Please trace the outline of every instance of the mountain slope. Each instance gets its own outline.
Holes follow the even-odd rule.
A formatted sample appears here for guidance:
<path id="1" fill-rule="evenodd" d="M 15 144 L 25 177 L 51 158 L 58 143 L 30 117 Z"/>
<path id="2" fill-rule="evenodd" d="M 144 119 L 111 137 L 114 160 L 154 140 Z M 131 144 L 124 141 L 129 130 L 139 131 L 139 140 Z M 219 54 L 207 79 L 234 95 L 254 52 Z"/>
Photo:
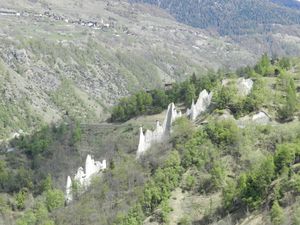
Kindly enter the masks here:
<path id="1" fill-rule="evenodd" d="M 286 7 L 283 1 L 279 1 L 280 3 L 275 3 L 269 0 L 231 0 L 227 1 L 221 0 L 214 1 L 204 0 L 197 1 L 193 0 L 184 1 L 178 0 L 129 0 L 132 2 L 149 3 L 164 9 L 174 16 L 178 21 L 192 26 L 217 32 L 224 36 L 230 36 L 234 42 L 251 52 L 259 54 L 266 52 L 272 55 L 291 55 L 296 56 L 300 54 L 300 11 L 292 7 Z"/>
<path id="2" fill-rule="evenodd" d="M 0 109 L 1 139 L 10 135 L 22 129 L 25 133 L 30 131 L 30 127 L 37 126 L 42 123 L 49 123 L 58 121 L 65 117 L 87 121 L 98 121 L 107 118 L 109 112 L 108 108 L 118 99 L 132 92 L 142 88 L 153 88 L 177 80 L 181 80 L 194 72 L 198 74 L 211 68 L 236 68 L 253 62 L 257 56 L 247 51 L 235 44 L 229 39 L 220 37 L 205 31 L 180 24 L 163 11 L 149 6 L 132 5 L 122 1 L 87 1 L 83 4 L 77 1 L 56 1 L 52 0 L 44 1 L 1 1 L 0 0 L 0 66 L 1 92 Z"/>
<path id="3" fill-rule="evenodd" d="M 265 58 L 253 68 L 249 67 L 232 74 L 224 88 L 221 84 L 225 74 L 210 74 L 216 78 L 203 84 L 214 92 L 211 107 L 194 122 L 188 120 L 185 116 L 175 121 L 172 128 L 172 134 L 161 143 L 155 143 L 140 160 L 136 160 L 139 125 L 147 127 L 155 126 L 155 121 L 163 121 L 165 112 L 155 115 L 144 115 L 121 124 L 102 123 L 96 124 L 76 124 L 70 123 L 47 127 L 31 136 L 18 137 L 10 143 L 9 153 L 6 146 L 1 147 L 0 169 L 1 191 L 0 220 L 5 224 L 22 224 L 41 225 L 40 205 L 49 205 L 48 186 L 61 191 L 65 190 L 66 176 L 75 173 L 79 165 L 84 165 L 83 161 L 87 154 L 93 154 L 96 159 L 108 159 L 108 168 L 93 179 L 91 186 L 81 195 L 74 190 L 75 201 L 66 206 L 60 204 L 46 210 L 42 216 L 58 225 L 74 224 L 111 225 L 197 224 L 201 225 L 226 224 L 252 225 L 257 224 L 277 224 L 276 220 L 285 221 L 278 224 L 291 224 L 299 219 L 300 200 L 300 181 L 299 166 L 300 147 L 299 106 L 288 107 L 288 120 L 281 120 L 280 114 L 286 103 L 293 103 L 299 101 L 300 60 L 296 60 L 291 63 L 286 59 L 271 62 Z M 255 83 L 249 96 L 240 96 L 234 88 L 241 75 L 250 76 Z M 182 83 L 189 83 L 197 88 L 203 89 L 201 78 L 194 78 Z M 251 120 L 259 112 L 268 112 L 268 120 Z M 178 98 L 182 97 L 180 92 L 176 92 Z"/>
<path id="4" fill-rule="evenodd" d="M 280 4 L 287 7 L 298 9 L 300 9 L 300 2 L 297 0 L 273 0 L 271 1 L 277 4 Z"/>
<path id="5" fill-rule="evenodd" d="M 222 35 L 231 34 L 242 34 L 255 30 L 257 25 L 262 25 L 264 29 L 269 29 L 266 27 L 275 24 L 285 25 L 300 24 L 300 11 L 294 10 L 274 4 L 268 0 L 248 0 L 244 1 L 238 0 L 232 0 L 228 1 L 220 0 L 212 2 L 208 0 L 203 0 L 199 1 L 193 0 L 186 1 L 174 0 L 142 0 L 139 2 L 142 2 L 156 5 L 170 12 L 179 21 L 195 27 L 206 28 L 216 28 Z"/>

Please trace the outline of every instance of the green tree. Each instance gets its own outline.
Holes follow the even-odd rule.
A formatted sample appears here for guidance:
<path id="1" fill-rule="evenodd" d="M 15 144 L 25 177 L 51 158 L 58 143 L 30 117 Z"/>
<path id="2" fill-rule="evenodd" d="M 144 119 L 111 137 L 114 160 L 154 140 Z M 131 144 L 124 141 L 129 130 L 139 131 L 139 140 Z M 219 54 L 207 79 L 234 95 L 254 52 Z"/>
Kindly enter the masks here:
<path id="1" fill-rule="evenodd" d="M 285 143 L 287 144 L 283 144 L 276 146 L 276 150 L 274 158 L 274 160 L 276 167 L 277 172 L 280 173 L 286 168 L 291 166 L 294 162 L 295 161 L 296 153 L 299 154 L 298 151 L 300 151 L 300 146 L 299 148 L 298 144 L 290 143 Z"/>
<path id="2" fill-rule="evenodd" d="M 27 197 L 27 193 L 28 194 L 26 189 L 23 189 L 17 193 L 16 198 L 16 204 L 17 208 L 21 210 L 25 209 L 25 201 Z"/>
<path id="3" fill-rule="evenodd" d="M 258 78 L 254 83 L 253 88 L 250 94 L 246 97 L 243 108 L 244 108 L 244 112 L 245 111 L 248 113 L 259 110 L 267 98 L 268 94 L 266 91 L 266 87 L 265 83 L 262 79 Z"/>
<path id="4" fill-rule="evenodd" d="M 112 121 L 122 121 L 126 118 L 125 113 L 125 111 L 123 107 L 124 106 L 118 105 L 114 107 L 112 112 L 112 116 L 111 117 Z"/>
<path id="5" fill-rule="evenodd" d="M 204 129 L 207 134 L 208 138 L 212 141 L 211 142 L 219 147 L 225 147 L 233 153 L 234 147 L 238 146 L 240 134 L 239 129 L 236 124 L 233 120 L 222 120 L 220 121 L 212 122 L 207 125 Z"/>
<path id="6" fill-rule="evenodd" d="M 236 88 L 232 85 L 228 86 L 220 86 L 217 91 L 215 95 L 213 97 L 213 101 L 215 102 L 218 109 L 225 109 L 230 107 L 228 106 L 232 103 L 235 96 L 235 92 L 236 94 L 237 92 Z"/>
<path id="7" fill-rule="evenodd" d="M 268 157 L 263 160 L 261 164 L 252 170 L 252 171 L 245 175 L 242 175 L 242 180 L 241 178 L 238 186 L 241 199 L 246 205 L 252 209 L 255 209 L 261 206 L 263 200 L 266 196 L 270 187 L 270 185 L 273 180 L 275 176 L 275 167 L 273 157 Z"/>
<path id="8" fill-rule="evenodd" d="M 61 191 L 57 189 L 52 189 L 54 190 L 48 190 L 46 193 L 46 198 L 45 203 L 48 210 L 50 212 L 57 208 L 64 206 L 64 201 L 65 203 L 64 197 L 64 193 Z"/>
<path id="9" fill-rule="evenodd" d="M 180 145 L 186 143 L 187 140 L 191 139 L 195 132 L 195 128 L 193 124 L 190 120 L 185 117 L 183 117 L 176 120 L 173 125 L 172 132 L 172 141 L 174 144 L 174 146 Z"/>
<path id="10" fill-rule="evenodd" d="M 292 220 L 292 225 L 300 225 L 300 207 L 299 202 L 298 204 L 295 208 L 295 210 L 293 214 L 294 214 L 292 219 L 293 221 Z"/>
<path id="11" fill-rule="evenodd" d="M 225 169 L 220 165 L 222 164 L 218 163 L 215 162 L 213 166 L 213 167 L 210 172 L 211 176 L 211 181 L 213 189 L 218 189 L 222 187 L 224 183 L 225 175 Z"/>
<path id="12" fill-rule="evenodd" d="M 222 197 L 223 205 L 225 209 L 230 210 L 233 206 L 234 208 L 234 199 L 238 194 L 236 187 L 236 183 L 233 181 L 227 181 L 226 184 L 222 190 Z"/>
<path id="13" fill-rule="evenodd" d="M 27 211 L 24 215 L 23 217 L 19 218 L 16 222 L 17 225 L 35 225 L 37 220 L 34 213 L 31 211 Z"/>
<path id="14" fill-rule="evenodd" d="M 168 103 L 169 105 L 169 100 L 167 95 L 166 95 L 165 91 L 164 91 L 160 89 L 156 89 L 150 94 L 152 94 L 153 104 L 154 107 L 162 109 L 166 107 L 167 107 Z"/>
<path id="15" fill-rule="evenodd" d="M 194 189 L 196 183 L 196 179 L 193 175 L 190 175 L 186 176 L 185 180 L 184 184 L 185 182 L 184 189 L 185 189 L 189 191 Z"/>
<path id="16" fill-rule="evenodd" d="M 53 188 L 52 179 L 51 175 L 49 173 L 48 176 L 46 178 L 43 182 L 42 187 L 43 191 L 47 191 L 52 189 Z"/>
<path id="17" fill-rule="evenodd" d="M 265 52 L 261 58 L 261 59 L 257 64 L 255 67 L 255 72 L 256 72 L 261 75 L 264 76 L 270 75 L 272 73 L 271 68 L 271 63 L 269 58 L 267 54 Z"/>
<path id="18" fill-rule="evenodd" d="M 278 114 L 279 118 L 284 121 L 285 120 L 291 119 L 294 114 L 295 110 L 296 111 L 298 103 L 297 101 L 297 97 L 295 84 L 293 79 L 291 78 L 289 78 L 286 87 L 286 95 L 283 106 L 279 109 Z"/>
<path id="19" fill-rule="evenodd" d="M 80 123 L 78 122 L 76 122 L 75 127 L 73 131 L 72 138 L 73 143 L 77 143 L 77 142 L 81 141 L 82 135 L 82 131 L 80 125 Z"/>
<path id="20" fill-rule="evenodd" d="M 153 100 L 151 95 L 147 93 L 142 91 L 143 92 L 140 92 L 136 94 L 137 108 L 138 112 L 142 114 L 149 110 L 149 109 L 152 104 L 152 102 Z"/>
<path id="21" fill-rule="evenodd" d="M 189 84 L 186 85 L 186 88 L 184 98 L 184 102 L 186 106 L 188 106 L 193 102 L 191 101 L 196 100 L 196 90 L 194 85 L 189 83 Z"/>
<path id="22" fill-rule="evenodd" d="M 272 223 L 274 225 L 279 225 L 283 224 L 284 220 L 284 218 L 283 211 L 278 202 L 279 201 L 275 201 L 272 206 L 270 214 Z"/>
<path id="23" fill-rule="evenodd" d="M 1 160 L 0 161 L 0 190 L 2 191 L 6 190 L 7 184 L 9 177 L 8 172 L 5 161 Z"/>
<path id="24" fill-rule="evenodd" d="M 141 225 L 143 222 L 144 216 L 141 205 L 139 204 L 133 207 L 133 208 L 129 210 L 128 214 L 125 216 L 121 216 L 118 218 L 114 224 L 117 225 Z"/>
<path id="25" fill-rule="evenodd" d="M 281 68 L 287 70 L 291 67 L 291 63 L 289 59 L 290 58 L 284 57 L 280 59 L 278 63 Z"/>
<path id="26" fill-rule="evenodd" d="M 49 220 L 49 215 L 48 211 L 46 207 L 42 202 L 39 202 L 35 205 L 34 210 L 34 214 L 36 218 L 36 225 L 54 225 L 54 220 L 53 222 L 50 218 Z"/>

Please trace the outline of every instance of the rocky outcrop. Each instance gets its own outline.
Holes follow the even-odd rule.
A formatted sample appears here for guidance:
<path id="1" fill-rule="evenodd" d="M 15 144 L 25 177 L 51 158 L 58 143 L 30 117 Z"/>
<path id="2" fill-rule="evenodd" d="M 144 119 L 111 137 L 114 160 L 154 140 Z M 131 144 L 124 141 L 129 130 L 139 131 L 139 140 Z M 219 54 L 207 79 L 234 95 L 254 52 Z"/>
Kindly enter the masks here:
<path id="1" fill-rule="evenodd" d="M 267 124 L 272 121 L 271 120 L 270 116 L 267 113 L 263 112 L 260 112 L 252 116 L 252 122 L 259 124 Z"/>
<path id="2" fill-rule="evenodd" d="M 73 183 L 74 182 L 78 185 L 81 192 L 82 192 L 88 188 L 91 182 L 91 179 L 97 174 L 101 171 L 105 170 L 107 166 L 106 164 L 106 160 L 103 160 L 102 163 L 99 161 L 95 161 L 92 157 L 91 155 L 87 155 L 86 161 L 85 164 L 85 170 L 81 167 L 78 168 L 77 172 L 74 177 L 73 181 L 72 180 L 70 176 L 67 177 L 66 191 L 65 198 L 67 204 L 73 200 L 73 193 L 72 186 L 73 188 Z"/>
<path id="3" fill-rule="evenodd" d="M 174 103 L 171 103 L 168 108 L 163 124 L 161 126 L 158 120 L 154 131 L 148 130 L 144 134 L 142 126 L 140 129 L 139 142 L 137 152 L 137 159 L 143 154 L 150 148 L 152 144 L 161 142 L 168 137 L 171 132 L 172 128 L 172 123 L 178 118 L 182 116 L 181 112 L 176 110 Z M 192 103 L 191 109 L 188 109 L 186 115 L 188 117 L 193 121 L 202 113 L 207 110 L 207 109 L 211 103 L 212 93 L 208 93 L 205 89 L 200 94 L 196 104 Z"/>
<path id="4" fill-rule="evenodd" d="M 161 142 L 167 137 L 168 137 L 171 132 L 171 126 L 174 121 L 178 118 L 182 116 L 181 112 L 176 110 L 174 103 L 171 103 L 168 107 L 168 109 L 163 123 L 161 126 L 159 121 L 157 121 L 155 130 L 154 131 L 148 130 L 147 129 L 144 135 L 143 129 L 142 127 L 140 128 L 139 145 L 138 143 L 137 158 L 138 158 L 143 154 L 150 148 L 152 144 Z"/>
<path id="5" fill-rule="evenodd" d="M 244 96 L 246 96 L 250 94 L 252 90 L 254 82 L 250 79 L 240 78 L 235 81 L 235 82 L 237 90 L 239 95 Z M 222 86 L 226 86 L 230 84 L 231 82 L 232 81 L 228 79 L 224 79 L 223 81 L 222 79 Z"/>
<path id="6" fill-rule="evenodd" d="M 203 90 L 199 95 L 198 99 L 195 105 L 194 100 L 192 103 L 191 108 L 187 110 L 187 116 L 193 121 L 202 113 L 207 110 L 207 109 L 211 103 L 212 96 L 212 92 L 210 93 L 207 92 L 207 90 Z"/>
<path id="7" fill-rule="evenodd" d="M 246 96 L 250 94 L 253 87 L 253 81 L 251 79 L 239 78 L 237 81 L 237 85 L 238 93 L 243 96 Z"/>
<path id="8" fill-rule="evenodd" d="M 243 117 L 238 120 L 237 119 L 237 123 L 240 128 L 244 128 L 247 124 L 251 124 L 264 125 L 268 124 L 272 121 L 271 117 L 265 112 L 261 111 L 253 115 L 248 115 Z"/>

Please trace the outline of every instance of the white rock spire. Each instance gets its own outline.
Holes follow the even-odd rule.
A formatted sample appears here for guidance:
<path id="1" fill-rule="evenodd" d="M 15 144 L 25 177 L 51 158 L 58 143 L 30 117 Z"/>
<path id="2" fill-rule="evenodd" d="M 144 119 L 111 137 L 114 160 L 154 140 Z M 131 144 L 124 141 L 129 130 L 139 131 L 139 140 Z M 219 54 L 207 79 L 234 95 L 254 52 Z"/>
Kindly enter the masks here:
<path id="1" fill-rule="evenodd" d="M 83 191 L 87 189 L 90 184 L 92 177 L 101 171 L 106 169 L 107 165 L 105 160 L 102 161 L 102 163 L 99 161 L 95 161 L 92 157 L 91 155 L 87 155 L 86 161 L 85 164 L 85 170 L 81 167 L 78 168 L 77 172 L 74 177 L 73 182 L 75 182 L 79 185 L 81 190 Z M 67 204 L 73 200 L 72 189 L 72 181 L 70 176 L 67 177 L 66 193 L 65 198 Z"/>
<path id="2" fill-rule="evenodd" d="M 246 96 L 250 94 L 252 90 L 254 82 L 250 79 L 240 78 L 237 81 L 237 85 L 238 93 L 243 96 Z"/>
<path id="3" fill-rule="evenodd" d="M 156 127 L 154 131 L 148 130 L 147 129 L 144 135 L 143 129 L 144 128 L 140 127 L 139 142 L 137 152 L 137 158 L 138 158 L 143 154 L 150 148 L 152 144 L 161 142 L 170 134 L 171 130 L 171 126 L 174 121 L 178 118 L 182 116 L 181 112 L 177 112 L 176 108 L 173 102 L 168 107 L 165 118 L 163 124 L 164 125 L 160 125 L 159 121 L 156 122 Z"/>
<path id="4" fill-rule="evenodd" d="M 67 178 L 66 190 L 66 194 L 65 196 L 66 202 L 67 204 L 71 202 L 73 200 L 72 187 L 72 181 L 69 175 Z"/>
<path id="5" fill-rule="evenodd" d="M 210 93 L 207 92 L 207 90 L 203 90 L 199 95 L 198 99 L 195 105 L 194 100 L 193 101 L 190 109 L 187 110 L 187 116 L 193 121 L 202 113 L 207 110 L 207 109 L 211 103 L 212 96 L 212 92 Z"/>

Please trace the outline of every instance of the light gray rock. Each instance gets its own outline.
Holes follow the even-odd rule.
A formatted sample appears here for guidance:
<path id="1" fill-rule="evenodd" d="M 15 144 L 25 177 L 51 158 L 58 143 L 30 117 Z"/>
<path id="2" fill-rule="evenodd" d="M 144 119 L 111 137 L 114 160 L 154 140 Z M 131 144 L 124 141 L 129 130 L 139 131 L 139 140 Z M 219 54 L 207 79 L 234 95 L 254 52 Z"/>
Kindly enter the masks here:
<path id="1" fill-rule="evenodd" d="M 71 202 L 73 198 L 72 189 L 72 183 L 75 182 L 80 185 L 80 191 L 83 192 L 90 186 L 91 180 L 93 177 L 101 171 L 105 170 L 107 167 L 106 160 L 103 160 L 102 163 L 99 161 L 95 161 L 92 157 L 91 155 L 87 155 L 86 161 L 85 164 L 85 170 L 81 167 L 78 168 L 77 172 L 74 177 L 73 182 L 70 176 L 67 177 L 66 191 L 65 196 L 65 200 L 67 204 Z"/>
<path id="2" fill-rule="evenodd" d="M 262 112 L 256 113 L 258 114 L 253 115 L 252 120 L 254 123 L 258 124 L 265 125 L 271 122 L 271 119 L 267 113 L 260 111 Z"/>
<path id="3" fill-rule="evenodd" d="M 72 187 L 72 181 L 70 176 L 68 176 L 67 179 L 66 189 L 65 200 L 67 204 L 71 202 L 73 200 Z"/>
<path id="4" fill-rule="evenodd" d="M 155 130 L 154 131 L 148 130 L 147 129 L 144 135 L 143 129 L 141 126 L 140 131 L 139 142 L 137 152 L 137 158 L 138 158 L 142 155 L 150 148 L 152 144 L 161 142 L 167 137 L 168 137 L 171 132 L 172 128 L 171 127 L 173 122 L 178 118 L 182 116 L 181 112 L 176 110 L 174 103 L 171 103 L 168 107 L 168 109 L 164 120 L 163 125 L 160 125 L 159 121 L 157 121 Z"/>
<path id="5" fill-rule="evenodd" d="M 250 79 L 239 78 L 237 81 L 237 85 L 238 93 L 239 94 L 243 96 L 246 96 L 250 94 L 253 87 L 253 81 Z"/>
<path id="6" fill-rule="evenodd" d="M 187 110 L 187 116 L 193 121 L 202 113 L 206 111 L 209 106 L 210 106 L 213 93 L 208 93 L 207 90 L 203 90 L 199 95 L 198 99 L 195 105 L 194 100 L 192 103 L 191 108 Z"/>
<path id="7" fill-rule="evenodd" d="M 245 126 L 250 124 L 265 125 L 266 125 L 272 122 L 271 117 L 265 112 L 261 111 L 253 115 L 248 115 L 243 117 L 238 120 L 237 119 L 237 123 L 240 128 L 244 128 Z"/>
<path id="8" fill-rule="evenodd" d="M 236 80 L 236 87 L 239 95 L 244 96 L 246 96 L 250 94 L 252 90 L 254 82 L 250 79 L 240 78 Z M 225 79 L 223 80 L 222 81 L 222 86 L 226 86 L 230 84 L 231 83 L 229 79 Z"/>

